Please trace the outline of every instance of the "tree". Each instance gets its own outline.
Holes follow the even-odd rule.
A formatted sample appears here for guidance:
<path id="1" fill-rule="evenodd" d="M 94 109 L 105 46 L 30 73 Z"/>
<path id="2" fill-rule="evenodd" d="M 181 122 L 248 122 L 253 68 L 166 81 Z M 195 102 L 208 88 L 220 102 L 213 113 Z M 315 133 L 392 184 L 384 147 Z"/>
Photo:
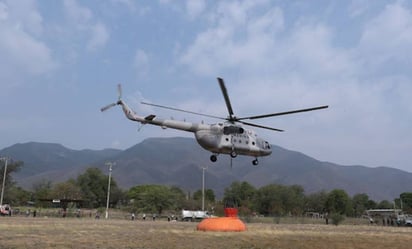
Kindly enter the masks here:
<path id="1" fill-rule="evenodd" d="M 33 196 L 37 206 L 46 207 L 50 206 L 50 204 L 45 202 L 39 202 L 40 200 L 45 199 L 52 199 L 53 197 L 51 196 L 52 192 L 52 183 L 50 180 L 46 180 L 44 179 L 34 184 L 33 185 Z"/>
<path id="2" fill-rule="evenodd" d="M 373 209 L 377 208 L 377 203 L 373 200 L 368 200 L 367 209 Z"/>
<path id="3" fill-rule="evenodd" d="M 82 192 L 80 188 L 74 179 L 71 179 L 65 182 L 59 183 L 58 183 L 54 186 L 51 192 L 51 196 L 55 199 L 77 200 L 82 200 Z"/>
<path id="4" fill-rule="evenodd" d="M 180 191 L 176 191 L 176 188 L 171 188 L 166 186 L 160 185 L 139 185 L 131 188 L 128 192 L 128 196 L 133 203 L 135 209 L 144 212 L 151 212 L 161 214 L 164 210 L 171 209 L 173 210 L 180 209 L 181 201 L 184 196 L 181 195 Z"/>
<path id="5" fill-rule="evenodd" d="M 223 200 L 226 205 L 232 205 L 245 207 L 251 209 L 253 208 L 253 201 L 255 197 L 256 193 L 256 190 L 252 185 L 245 181 L 241 182 L 236 181 L 232 183 L 230 187 L 225 189 L 224 196 Z"/>
<path id="6" fill-rule="evenodd" d="M 386 200 L 382 200 L 384 201 L 379 202 L 377 206 L 378 209 L 391 209 L 395 206 L 392 205 L 394 204 Z"/>
<path id="7" fill-rule="evenodd" d="M 305 210 L 309 212 L 325 213 L 325 206 L 328 194 L 328 193 L 324 191 L 319 191 L 321 192 L 314 193 L 309 195 L 305 197 Z"/>
<path id="8" fill-rule="evenodd" d="M 405 211 L 409 213 L 411 213 L 412 211 L 412 192 L 405 192 L 400 194 L 400 201 L 402 202 L 402 206 Z"/>
<path id="9" fill-rule="evenodd" d="M 304 208 L 304 199 L 305 199 L 303 186 L 302 187 L 298 185 L 293 185 L 291 186 L 285 186 L 282 190 L 281 197 L 283 202 L 284 208 L 285 211 L 290 214 L 295 216 L 298 215 L 302 215 Z"/>
<path id="10" fill-rule="evenodd" d="M 211 189 L 205 189 L 205 201 L 208 202 L 215 202 L 215 195 L 213 190 Z M 193 197 L 194 200 L 202 200 L 202 190 L 196 190 L 198 191 L 194 192 Z"/>
<path id="11" fill-rule="evenodd" d="M 7 203 L 13 205 L 13 206 L 17 206 L 26 205 L 31 198 L 31 193 L 18 186 L 14 185 L 8 189 L 8 196 Z"/>
<path id="12" fill-rule="evenodd" d="M 341 189 L 336 189 L 331 191 L 328 195 L 326 202 L 326 209 L 329 213 L 333 213 L 342 214 L 340 215 L 346 214 L 350 212 L 350 206 L 349 208 L 350 200 L 348 195 L 345 191 Z"/>
<path id="13" fill-rule="evenodd" d="M 303 212 L 304 206 L 304 191 L 302 187 L 297 185 L 289 186 L 284 186 L 275 184 L 272 184 L 261 187 L 257 192 L 255 201 L 256 207 L 258 212 L 267 215 L 285 215 L 289 214 L 294 215 L 299 215 Z"/>
<path id="14" fill-rule="evenodd" d="M 356 217 L 358 217 L 364 214 L 365 210 L 369 209 L 369 197 L 367 194 L 363 193 L 364 194 L 358 194 L 354 195 L 352 199 L 353 211 L 354 213 L 352 214 Z"/>
<path id="15" fill-rule="evenodd" d="M 3 203 L 8 203 L 12 204 L 13 196 L 11 192 L 15 185 L 15 183 L 11 175 L 11 174 L 16 172 L 20 170 L 20 169 L 23 165 L 22 161 L 15 161 L 8 160 L 7 167 L 6 176 L 6 180 L 4 185 L 5 186 L 3 199 Z M 0 187 L 2 187 L 3 185 L 3 180 L 5 168 L 5 161 L 1 160 L 0 163 L 1 166 L 0 171 Z"/>
<path id="16" fill-rule="evenodd" d="M 108 184 L 108 176 L 103 174 L 101 170 L 97 168 L 88 168 L 85 173 L 78 176 L 76 181 L 80 188 L 82 192 L 83 197 L 86 202 L 86 205 L 93 208 L 102 207 L 106 205 L 107 198 Z M 121 199 L 121 195 L 122 191 L 117 187 L 116 181 L 112 178 L 110 188 L 111 188 L 110 203 L 117 203 Z"/>

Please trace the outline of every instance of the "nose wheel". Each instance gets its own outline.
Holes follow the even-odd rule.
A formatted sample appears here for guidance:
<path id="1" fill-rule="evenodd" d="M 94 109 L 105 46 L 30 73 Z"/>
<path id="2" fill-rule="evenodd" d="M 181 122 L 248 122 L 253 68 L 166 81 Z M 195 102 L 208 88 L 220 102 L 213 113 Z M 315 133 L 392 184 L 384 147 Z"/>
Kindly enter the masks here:
<path id="1" fill-rule="evenodd" d="M 217 156 L 216 155 L 212 155 L 211 154 L 210 159 L 212 162 L 216 162 L 217 160 Z"/>
<path id="2" fill-rule="evenodd" d="M 255 167 L 256 166 L 260 163 L 259 162 L 257 158 L 256 159 L 252 161 L 252 163 Z"/>

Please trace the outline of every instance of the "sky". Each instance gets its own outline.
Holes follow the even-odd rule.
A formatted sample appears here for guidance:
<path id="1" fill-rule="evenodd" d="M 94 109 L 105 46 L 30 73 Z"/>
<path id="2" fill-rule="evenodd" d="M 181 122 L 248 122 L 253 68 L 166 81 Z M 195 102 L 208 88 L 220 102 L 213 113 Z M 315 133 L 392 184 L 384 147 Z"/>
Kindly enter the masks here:
<path id="1" fill-rule="evenodd" d="M 118 106 L 102 113 L 99 108 L 117 100 L 116 85 L 121 82 L 123 89 L 122 98 L 139 114 L 197 122 L 215 123 L 217 120 L 140 105 L 141 100 L 219 116 L 227 117 L 227 110 L 216 77 L 224 78 L 235 114 L 239 117 L 277 112 L 329 104 L 329 109 L 259 120 L 255 123 L 286 130 L 282 133 L 257 129 L 259 136 L 276 145 L 301 152 L 317 159 L 345 165 L 387 166 L 412 172 L 411 156 L 412 144 L 412 81 L 412 1 L 355 0 L 351 1 L 265 1 L 214 1 L 192 0 L 185 1 L 79 0 L 46 1 L 24 0 L 0 0 L 0 149 L 19 143 L 34 141 L 39 142 L 59 143 L 72 149 L 128 148 L 150 137 L 192 136 L 194 134 L 146 125 L 139 130 L 139 125 L 126 119 Z"/>

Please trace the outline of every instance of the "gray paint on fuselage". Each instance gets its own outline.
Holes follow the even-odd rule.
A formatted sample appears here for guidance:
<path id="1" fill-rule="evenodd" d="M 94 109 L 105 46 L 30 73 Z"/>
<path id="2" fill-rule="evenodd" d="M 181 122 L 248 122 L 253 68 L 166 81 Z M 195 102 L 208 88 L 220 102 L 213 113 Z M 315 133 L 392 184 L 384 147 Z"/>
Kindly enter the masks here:
<path id="1" fill-rule="evenodd" d="M 211 125 L 212 129 L 210 130 L 200 130 L 195 132 L 195 136 L 199 144 L 205 149 L 217 154 L 229 154 L 233 151 L 240 155 L 244 155 L 253 156 L 257 157 L 270 155 L 272 151 L 271 151 L 269 143 L 257 137 L 257 135 L 252 130 L 244 129 L 244 134 L 228 134 L 226 135 L 222 133 L 224 125 L 220 123 L 219 124 Z"/>

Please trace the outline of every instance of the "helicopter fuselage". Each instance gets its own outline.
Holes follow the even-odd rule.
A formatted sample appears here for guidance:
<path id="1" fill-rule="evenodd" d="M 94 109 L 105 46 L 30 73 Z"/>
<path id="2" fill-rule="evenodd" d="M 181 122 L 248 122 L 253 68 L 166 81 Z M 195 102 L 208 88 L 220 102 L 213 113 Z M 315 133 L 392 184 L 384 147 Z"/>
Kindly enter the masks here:
<path id="1" fill-rule="evenodd" d="M 238 125 L 231 124 L 230 122 L 213 124 L 196 123 L 167 119 L 162 119 L 158 118 L 154 115 L 150 115 L 145 117 L 138 115 L 127 106 L 123 101 L 119 101 L 117 104 L 121 105 L 126 117 L 131 120 L 139 122 L 143 124 L 149 124 L 159 126 L 164 129 L 169 128 L 190 132 L 193 132 L 197 141 L 201 147 L 215 154 L 229 154 L 233 157 L 239 155 L 243 155 L 257 157 L 267 156 L 272 153 L 270 145 L 268 142 L 258 137 L 256 133 L 252 130 L 246 129 Z"/>
<path id="2" fill-rule="evenodd" d="M 227 123 L 218 123 L 210 125 L 210 128 L 197 130 L 195 133 L 195 137 L 197 141 L 203 148 L 216 154 L 230 154 L 233 158 L 237 155 L 244 155 L 256 157 L 266 156 L 272 154 L 271 148 L 268 142 L 258 137 L 256 133 L 252 130 L 244 129 L 243 127 Z"/>

